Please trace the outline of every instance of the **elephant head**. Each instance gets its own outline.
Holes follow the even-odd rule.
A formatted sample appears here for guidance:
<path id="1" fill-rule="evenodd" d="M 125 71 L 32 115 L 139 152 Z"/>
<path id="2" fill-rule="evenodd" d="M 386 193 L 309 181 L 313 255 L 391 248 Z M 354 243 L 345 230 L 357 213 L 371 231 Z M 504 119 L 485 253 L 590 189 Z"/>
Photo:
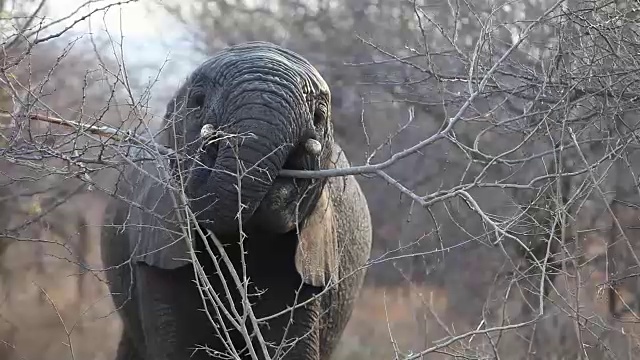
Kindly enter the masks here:
<path id="1" fill-rule="evenodd" d="M 227 48 L 207 60 L 193 71 L 168 105 L 165 118 L 170 128 L 169 145 L 183 150 L 191 158 L 183 164 L 188 170 L 185 191 L 199 222 L 218 236 L 236 234 L 241 224 L 244 231 L 265 231 L 281 234 L 291 231 L 307 217 L 320 199 L 325 180 L 288 178 L 279 176 L 281 169 L 312 170 L 329 167 L 331 159 L 332 131 L 330 117 L 330 92 L 327 84 L 315 68 L 306 60 L 294 52 L 266 42 L 250 42 Z"/>

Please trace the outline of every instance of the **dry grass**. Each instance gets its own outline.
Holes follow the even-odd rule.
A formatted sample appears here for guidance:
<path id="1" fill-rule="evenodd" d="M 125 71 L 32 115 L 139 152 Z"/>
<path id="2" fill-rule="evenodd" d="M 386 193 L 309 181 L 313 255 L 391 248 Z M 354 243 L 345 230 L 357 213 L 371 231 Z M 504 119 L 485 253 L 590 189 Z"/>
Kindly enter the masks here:
<path id="1" fill-rule="evenodd" d="M 448 310 L 447 292 L 441 288 L 424 286 L 418 287 L 401 287 L 375 288 L 365 288 L 357 302 L 351 320 L 348 325 L 339 348 L 334 359 L 386 359 L 395 358 L 394 347 L 401 353 L 417 352 L 431 345 L 432 342 L 445 336 L 446 334 L 439 322 L 448 327 L 455 318 Z"/>

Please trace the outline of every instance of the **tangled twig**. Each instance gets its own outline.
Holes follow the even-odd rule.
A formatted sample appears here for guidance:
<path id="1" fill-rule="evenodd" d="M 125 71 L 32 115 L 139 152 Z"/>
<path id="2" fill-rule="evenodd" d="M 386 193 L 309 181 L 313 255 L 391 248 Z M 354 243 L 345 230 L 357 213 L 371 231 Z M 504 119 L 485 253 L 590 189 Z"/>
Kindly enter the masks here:
<path id="1" fill-rule="evenodd" d="M 158 150 L 161 155 L 174 155 L 175 152 L 171 149 L 157 143 L 153 140 L 136 134 L 130 131 L 125 131 L 106 126 L 101 126 L 89 125 L 78 122 L 35 113 L 36 114 L 18 115 L 18 116 L 31 120 L 41 121 L 73 128 L 78 132 L 82 131 L 96 135 L 110 138 L 110 139 L 122 142 L 135 143 L 142 145 L 146 145 L 153 144 Z M 1 113 L 0 117 L 8 118 L 17 116 L 5 113 Z"/>

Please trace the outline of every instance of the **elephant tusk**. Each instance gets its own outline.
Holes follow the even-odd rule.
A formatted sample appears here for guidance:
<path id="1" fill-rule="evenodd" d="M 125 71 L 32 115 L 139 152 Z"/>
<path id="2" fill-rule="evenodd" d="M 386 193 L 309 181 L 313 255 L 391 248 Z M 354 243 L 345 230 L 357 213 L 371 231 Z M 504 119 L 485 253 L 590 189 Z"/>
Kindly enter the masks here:
<path id="1" fill-rule="evenodd" d="M 311 154 L 315 156 L 321 155 L 320 154 L 322 150 L 322 146 L 321 143 L 317 140 L 313 139 L 308 139 L 305 143 L 305 149 Z"/>
<path id="2" fill-rule="evenodd" d="M 205 124 L 201 129 L 200 134 L 201 138 L 205 140 L 207 140 L 213 135 L 217 132 L 212 124 Z"/>

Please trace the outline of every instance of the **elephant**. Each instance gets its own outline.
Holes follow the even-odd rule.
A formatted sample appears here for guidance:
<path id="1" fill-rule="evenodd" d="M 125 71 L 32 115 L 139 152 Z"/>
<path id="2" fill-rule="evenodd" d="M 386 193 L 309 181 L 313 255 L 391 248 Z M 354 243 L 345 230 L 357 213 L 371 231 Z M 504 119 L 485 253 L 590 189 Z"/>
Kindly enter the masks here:
<path id="1" fill-rule="evenodd" d="M 189 74 L 167 104 L 157 142 L 180 156 L 156 158 L 149 156 L 149 147 L 133 147 L 107 210 L 101 237 L 101 253 L 111 297 L 124 326 L 115 358 L 119 359 L 207 359 L 214 358 L 329 359 L 344 331 L 364 281 L 371 251 L 372 227 L 368 203 L 354 175 L 315 177 L 286 175 L 285 170 L 320 170 L 348 168 L 351 164 L 333 136 L 330 89 L 318 70 L 305 58 L 291 50 L 269 42 L 253 41 L 228 46 L 205 60 Z M 219 302 L 203 302 L 203 288 L 214 290 Z M 210 284 L 196 283 L 196 260 Z M 229 319 L 235 309 L 240 318 Z M 172 188 L 163 179 L 173 179 Z M 242 284 L 232 281 L 235 274 Z"/>

